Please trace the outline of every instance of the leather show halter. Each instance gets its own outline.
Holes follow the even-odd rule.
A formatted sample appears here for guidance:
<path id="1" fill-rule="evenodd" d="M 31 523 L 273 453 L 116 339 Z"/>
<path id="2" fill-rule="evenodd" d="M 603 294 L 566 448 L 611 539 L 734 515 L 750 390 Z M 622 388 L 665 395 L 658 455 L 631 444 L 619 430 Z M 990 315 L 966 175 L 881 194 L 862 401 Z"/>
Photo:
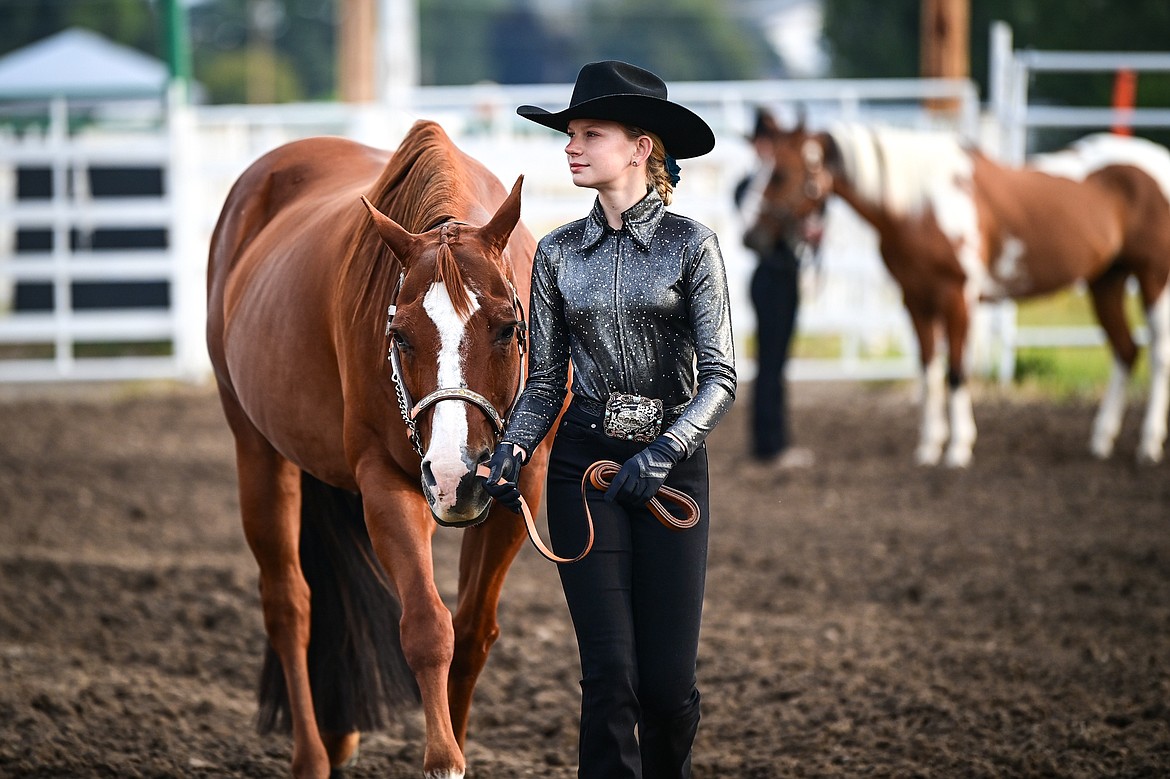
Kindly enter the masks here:
<path id="1" fill-rule="evenodd" d="M 479 409 L 492 425 L 497 441 L 503 433 L 507 417 L 512 413 L 519 398 L 523 384 L 523 366 L 526 347 L 527 325 L 522 305 L 514 285 L 508 280 L 513 298 L 513 306 L 517 316 L 517 347 L 520 359 L 516 393 L 507 412 L 502 417 L 487 398 L 465 386 L 453 387 L 441 387 L 429 393 L 415 404 L 403 378 L 397 338 L 392 337 L 394 317 L 396 313 L 396 300 L 404 282 L 405 272 L 398 279 L 391 302 L 387 309 L 386 335 L 389 340 L 388 359 L 400 413 L 415 451 L 421 458 L 424 454 L 422 438 L 418 428 L 418 417 L 430 407 L 444 400 L 457 400 L 471 405 Z M 459 222 L 446 222 L 439 225 L 442 243 L 448 242 L 448 227 Z"/>
<path id="2" fill-rule="evenodd" d="M 577 562 L 585 557 L 591 550 L 595 537 L 594 524 L 586 494 L 588 485 L 602 491 L 607 490 L 620 468 L 620 464 L 609 460 L 601 460 L 592 464 L 582 476 L 581 487 L 582 501 L 585 509 L 588 537 L 582 552 L 571 558 L 558 556 L 541 540 L 535 521 L 525 500 L 521 497 L 521 510 L 531 542 L 540 554 L 551 562 L 562 564 Z M 646 503 L 648 509 L 662 525 L 673 531 L 683 531 L 694 527 L 700 519 L 700 510 L 695 500 L 685 493 L 672 487 L 662 486 L 651 500 Z M 477 474 L 486 479 L 491 471 L 485 463 L 477 467 Z M 675 515 L 666 507 L 667 503 L 677 506 L 681 511 L 681 515 Z"/>

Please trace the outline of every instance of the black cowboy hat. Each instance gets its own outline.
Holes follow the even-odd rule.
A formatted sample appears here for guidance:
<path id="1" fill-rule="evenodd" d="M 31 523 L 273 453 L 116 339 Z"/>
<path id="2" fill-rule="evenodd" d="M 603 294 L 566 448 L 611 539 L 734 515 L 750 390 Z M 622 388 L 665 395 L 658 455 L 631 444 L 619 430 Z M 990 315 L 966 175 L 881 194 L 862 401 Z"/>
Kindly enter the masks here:
<path id="1" fill-rule="evenodd" d="M 620 61 L 609 60 L 586 64 L 579 72 L 568 108 L 556 113 L 531 105 L 520 106 L 517 110 L 518 115 L 552 129 L 566 133 L 570 120 L 583 118 L 615 121 L 654 133 L 661 139 L 668 153 L 675 158 L 682 159 L 700 156 L 712 150 L 715 140 L 713 132 L 703 119 L 688 109 L 667 99 L 667 88 L 662 79 L 648 70 Z"/>

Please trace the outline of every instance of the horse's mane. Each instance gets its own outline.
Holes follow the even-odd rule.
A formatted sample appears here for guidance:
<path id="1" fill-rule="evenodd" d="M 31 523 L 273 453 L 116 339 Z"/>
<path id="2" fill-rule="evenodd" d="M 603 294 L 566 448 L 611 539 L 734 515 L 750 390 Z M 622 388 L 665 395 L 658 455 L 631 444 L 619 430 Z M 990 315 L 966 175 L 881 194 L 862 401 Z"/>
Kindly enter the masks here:
<path id="1" fill-rule="evenodd" d="M 920 214 L 945 188 L 953 187 L 957 181 L 969 180 L 972 173 L 972 159 L 956 134 L 939 131 L 924 131 L 850 123 L 839 123 L 830 128 L 829 133 L 840 150 L 845 176 L 861 197 L 898 215 Z"/>
<path id="2" fill-rule="evenodd" d="M 468 172 L 465 159 L 438 124 L 430 121 L 415 122 L 367 195 L 380 210 L 409 232 L 421 233 L 467 214 L 471 204 L 471 188 L 465 183 Z M 355 318 L 366 308 L 381 309 L 389 299 L 402 267 L 381 241 L 370 222 L 357 232 L 352 250 L 348 253 L 349 273 L 361 280 L 363 305 L 355 307 Z M 465 315 L 471 308 L 462 274 L 448 243 L 444 241 L 439 247 L 435 275 L 435 281 L 443 280 L 455 310 Z M 449 243 L 458 242 L 458 228 L 451 229 Z"/>

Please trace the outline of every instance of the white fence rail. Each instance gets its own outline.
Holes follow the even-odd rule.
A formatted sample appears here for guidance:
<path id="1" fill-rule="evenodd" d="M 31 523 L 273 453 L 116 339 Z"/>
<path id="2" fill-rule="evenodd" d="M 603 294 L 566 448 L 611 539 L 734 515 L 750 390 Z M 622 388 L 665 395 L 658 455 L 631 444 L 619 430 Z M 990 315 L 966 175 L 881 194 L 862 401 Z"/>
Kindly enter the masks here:
<path id="1" fill-rule="evenodd" d="M 1008 164 L 1021 165 L 1029 154 L 1029 130 L 1037 128 L 1075 128 L 1099 131 L 1115 126 L 1138 128 L 1170 128 L 1170 107 L 1100 107 L 1035 105 L 1029 101 L 1029 85 L 1035 73 L 1114 73 L 1124 70 L 1139 72 L 1170 72 L 1170 52 L 1097 52 L 1014 50 L 1010 27 L 999 21 L 991 29 L 991 50 L 989 110 L 998 134 L 990 142 L 991 150 Z M 1001 381 L 1009 381 L 1014 374 L 1016 353 L 1019 347 L 1097 346 L 1105 342 L 1099 327 L 1016 326 L 1016 304 L 1009 302 L 996 304 L 998 372 Z M 1138 341 L 1144 342 L 1146 335 L 1143 328 L 1137 334 Z"/>
<path id="2" fill-rule="evenodd" d="M 514 87 L 486 86 L 416 89 L 409 112 L 392 112 L 382 105 L 173 106 L 152 136 L 95 129 L 71 132 L 68 107 L 56 102 L 43 132 L 0 135 L 0 201 L 0 290 L 34 282 L 52 287 L 51 310 L 19 311 L 0 294 L 0 381 L 206 376 L 209 367 L 203 345 L 205 264 L 208 241 L 231 182 L 258 156 L 285 141 L 319 134 L 342 135 L 377 146 L 392 147 L 416 118 L 440 121 L 459 146 L 482 161 L 507 184 L 525 174 L 523 217 L 536 235 L 587 211 L 593 193 L 574 189 L 560 163 L 563 137 L 514 116 L 514 106 L 528 102 L 553 106 L 566 102 L 572 85 Z M 685 163 L 674 208 L 712 226 L 721 236 L 732 289 L 734 323 L 743 375 L 750 378 L 755 324 L 747 289 L 754 261 L 738 240 L 742 230 L 732 206 L 732 187 L 753 161 L 744 136 L 757 103 L 793 117 L 798 103 L 814 123 L 840 116 L 913 126 L 947 125 L 974 137 L 979 110 L 974 86 L 969 81 L 907 79 L 678 83 L 671 93 L 709 120 L 719 141 L 713 154 Z M 909 326 L 897 292 L 881 264 L 871 230 L 843 206 L 831 210 L 825 241 L 826 263 L 810 282 L 800 315 L 800 331 L 838 340 L 839 357 L 795 361 L 793 378 L 883 378 L 909 376 L 916 372 Z M 156 164 L 164 169 L 162 195 L 131 200 L 88 197 L 87 176 L 95 165 Z M 168 287 L 168 305 L 159 308 L 78 310 L 73 304 L 78 284 L 157 281 Z M 167 230 L 167 246 L 159 250 L 90 250 L 83 238 L 99 228 L 154 227 Z M 51 197 L 27 201 L 14 197 L 14 171 L 31 166 L 51 169 Z M 17 235 L 47 230 L 53 239 L 45 251 L 14 251 Z M 162 344 L 162 354 L 103 357 L 108 345 Z M 943 119 L 920 108 L 926 98 L 956 98 L 963 109 Z"/>
<path id="3" fill-rule="evenodd" d="M 414 89 L 403 112 L 380 105 L 306 104 L 271 106 L 174 106 L 147 116 L 144 132 L 140 115 L 102 110 L 104 122 L 73 130 L 69 106 L 55 100 L 33 131 L 18 129 L 0 105 L 0 381 L 206 376 L 209 367 L 203 345 L 205 264 L 208 239 L 229 186 L 252 160 L 282 142 L 318 134 L 340 135 L 391 148 L 416 118 L 440 121 L 457 143 L 509 184 L 522 172 L 526 177 L 523 217 L 537 235 L 585 211 L 593 193 L 573 189 L 559 164 L 563 138 L 514 116 L 517 104 L 563 105 L 571 85 L 479 86 Z M 754 260 L 738 241 L 741 230 L 729 195 L 736 180 L 752 163 L 744 138 L 755 104 L 772 106 L 791 119 L 800 105 L 814 126 L 837 117 L 915 127 L 950 126 L 1010 162 L 1023 159 L 1030 127 L 1104 127 L 1122 119 L 1135 127 L 1170 127 L 1170 109 L 1041 108 L 1027 103 L 1030 74 L 1042 71 L 1170 70 L 1170 53 L 1013 52 L 1009 29 L 993 28 L 990 115 L 981 120 L 975 86 L 967 80 L 825 80 L 685 83 L 672 86 L 672 94 L 709 120 L 719 139 L 714 153 L 686 164 L 674 208 L 708 223 L 719 233 L 728 266 L 738 350 L 744 377 L 751 377 L 755 322 L 747 291 Z M 834 357 L 796 360 L 791 367 L 792 378 L 897 378 L 916 374 L 915 346 L 899 295 L 879 259 L 872 230 L 843 205 L 830 207 L 822 267 L 808 278 L 800 315 L 799 332 L 838 343 Z M 985 365 L 994 360 L 1001 378 L 1011 377 L 1018 346 L 1101 342 L 1095 329 L 1017 328 L 1011 304 L 979 312 Z M 147 197 L 94 197 L 89 173 L 100 166 L 159 166 L 163 193 Z M 130 308 L 75 305 L 88 285 L 115 285 L 142 282 L 166 287 L 165 303 Z M 166 232 L 166 245 L 153 248 L 105 248 L 86 244 L 100 230 L 144 228 Z M 17 198 L 17 172 L 29 169 L 45 171 L 52 188 L 48 197 Z M 956 98 L 959 113 L 944 117 L 921 108 L 928 98 Z M 33 288 L 49 305 L 17 307 L 17 291 Z"/>
<path id="4" fill-rule="evenodd" d="M 137 230 L 168 236 L 175 216 L 166 175 L 171 168 L 172 140 L 156 121 L 136 131 L 111 132 L 93 125 L 74 133 L 69 126 L 76 120 L 64 100 L 55 100 L 30 113 L 24 105 L 5 115 L 5 133 L 0 139 L 0 358 L 0 381 L 166 377 L 183 374 L 176 358 L 176 344 L 182 339 L 173 298 L 178 266 L 172 245 L 107 249 L 92 243 L 108 231 Z M 107 197 L 93 193 L 91 175 L 96 169 L 125 167 L 159 171 L 163 193 L 136 197 Z M 112 288 L 138 283 L 160 288 L 146 304 L 136 306 L 108 300 Z M 30 175 L 42 179 L 31 196 L 21 197 L 21 178 Z M 21 307 L 21 298 L 28 292 L 38 301 Z"/>

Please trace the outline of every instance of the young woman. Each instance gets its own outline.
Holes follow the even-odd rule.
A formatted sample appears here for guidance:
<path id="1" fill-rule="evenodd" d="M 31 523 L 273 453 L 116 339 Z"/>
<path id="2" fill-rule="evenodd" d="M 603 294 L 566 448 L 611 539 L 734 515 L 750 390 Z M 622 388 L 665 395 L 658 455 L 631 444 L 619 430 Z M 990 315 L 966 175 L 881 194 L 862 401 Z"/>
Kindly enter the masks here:
<path id="1" fill-rule="evenodd" d="M 526 456 L 547 434 L 562 408 L 570 363 L 573 367 L 573 398 L 557 432 L 549 466 L 547 497 L 550 536 L 557 554 L 580 551 L 587 538 L 581 476 L 598 459 L 624 463 L 604 493 L 590 487 L 586 496 L 597 536 L 590 555 L 558 569 L 579 645 L 582 676 L 579 776 L 589 779 L 690 777 L 690 752 L 700 716 L 695 674 L 710 522 L 705 439 L 732 403 L 736 385 L 730 312 L 724 265 L 715 233 L 698 222 L 666 211 L 679 171 L 674 159 L 697 157 L 713 149 L 714 134 L 700 117 L 668 99 L 665 83 L 653 73 L 624 62 L 605 61 L 585 65 L 579 73 L 569 108 L 556 113 L 521 105 L 519 115 L 569 135 L 565 151 L 573 184 L 598 191 L 590 215 L 552 231 L 539 242 L 532 274 L 530 371 L 525 389 L 491 460 L 487 488 L 498 501 L 519 510 L 518 476 Z M 700 523 L 684 532 L 666 528 L 645 506 L 664 483 L 693 497 L 700 509 Z"/>

